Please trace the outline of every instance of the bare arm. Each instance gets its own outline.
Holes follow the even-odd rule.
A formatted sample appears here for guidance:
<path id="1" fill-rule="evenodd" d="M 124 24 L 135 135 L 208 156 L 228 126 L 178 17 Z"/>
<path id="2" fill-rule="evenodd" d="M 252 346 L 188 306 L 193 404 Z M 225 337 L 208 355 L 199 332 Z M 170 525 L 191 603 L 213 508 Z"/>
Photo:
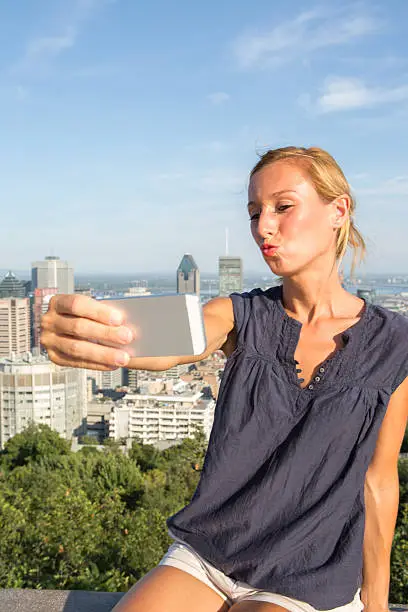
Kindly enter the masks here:
<path id="1" fill-rule="evenodd" d="M 169 357 L 131 358 L 127 367 L 133 369 L 138 369 L 159 371 L 168 369 L 176 365 L 194 363 L 198 362 L 206 358 L 217 350 L 222 349 L 227 343 L 228 337 L 234 326 L 234 318 L 231 298 L 218 297 L 211 300 L 203 306 L 203 313 L 207 345 L 205 351 L 199 355 L 193 355 Z M 227 345 L 224 352 L 228 350 Z"/>
<path id="2" fill-rule="evenodd" d="M 388 610 L 388 600 L 390 580 L 390 559 L 399 501 L 398 458 L 408 418 L 408 377 L 392 395 L 379 434 L 374 454 L 366 475 L 364 495 L 365 499 L 366 515 L 363 554 L 363 581 L 361 593 L 361 598 L 365 606 L 365 612 Z"/>
<path id="3" fill-rule="evenodd" d="M 43 316 L 41 342 L 48 352 L 50 359 L 59 365 L 100 370 L 113 370 L 121 366 L 133 369 L 165 370 L 175 365 L 200 361 L 219 349 L 223 349 L 226 354 L 232 351 L 234 320 L 231 298 L 216 298 L 207 303 L 203 309 L 207 346 L 206 350 L 200 355 L 169 357 L 129 358 L 126 348 L 133 338 L 129 337 L 130 331 L 123 323 L 123 315 L 111 306 L 83 295 L 58 295 L 51 299 L 48 312 Z"/>

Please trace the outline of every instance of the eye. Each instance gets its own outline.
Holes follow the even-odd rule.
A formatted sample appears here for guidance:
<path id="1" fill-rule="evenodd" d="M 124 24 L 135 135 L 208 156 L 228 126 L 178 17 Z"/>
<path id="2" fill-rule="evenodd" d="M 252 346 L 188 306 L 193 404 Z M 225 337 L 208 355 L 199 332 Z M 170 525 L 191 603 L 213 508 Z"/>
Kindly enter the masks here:
<path id="1" fill-rule="evenodd" d="M 276 210 L 279 212 L 283 212 L 287 209 L 293 207 L 290 205 L 282 205 L 278 206 Z"/>
<path id="2" fill-rule="evenodd" d="M 253 221 L 259 219 L 260 215 L 260 213 L 252 213 L 254 214 L 250 215 L 250 221 Z"/>

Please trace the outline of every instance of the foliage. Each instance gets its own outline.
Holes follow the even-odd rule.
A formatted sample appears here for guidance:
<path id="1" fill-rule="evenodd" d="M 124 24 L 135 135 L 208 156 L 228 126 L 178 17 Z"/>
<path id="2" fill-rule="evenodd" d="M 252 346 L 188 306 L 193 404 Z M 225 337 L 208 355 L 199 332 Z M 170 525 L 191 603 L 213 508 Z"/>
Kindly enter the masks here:
<path id="1" fill-rule="evenodd" d="M 405 432 L 403 440 L 401 449 L 401 453 L 408 453 L 408 427 L 407 427 Z"/>
<path id="2" fill-rule="evenodd" d="M 121 444 L 106 444 L 102 451 L 88 445 L 75 453 L 70 451 L 68 443 L 46 426 L 31 426 L 10 440 L 1 454 L 0 485 L 0 528 L 2 535 L 2 544 L 0 548 L 0 588 L 42 588 L 116 591 L 125 590 L 158 563 L 171 541 L 167 533 L 166 518 L 178 510 L 186 501 L 189 493 L 197 486 L 199 474 L 191 468 L 191 458 L 197 459 L 202 456 L 202 436 L 181 444 L 180 451 L 160 452 L 152 446 L 135 443 L 128 456 L 123 453 Z"/>
<path id="3" fill-rule="evenodd" d="M 399 481 L 400 485 L 399 506 L 396 529 L 395 531 L 391 559 L 391 572 L 390 601 L 397 603 L 406 603 L 408 600 L 408 498 L 408 458 L 401 458 L 398 463 Z"/>
<path id="4" fill-rule="evenodd" d="M 406 603 L 408 600 L 408 503 L 404 503 L 400 504 L 398 525 L 395 532 L 391 559 L 392 577 L 390 589 L 390 601 L 397 603 Z"/>
<path id="5" fill-rule="evenodd" d="M 162 451 L 136 441 L 126 456 L 121 444 L 106 444 L 101 451 L 92 446 L 85 446 L 75 453 L 70 451 L 68 444 L 46 426 L 31 426 L 9 441 L 0 457 L 0 528 L 2 536 L 0 551 L 0 588 L 40 588 L 124 591 L 159 562 L 171 541 L 167 533 L 166 518 L 189 502 L 197 486 L 205 455 L 207 443 L 202 430 L 198 429 L 193 437 Z M 408 458 L 399 461 L 400 505 L 392 554 L 391 602 L 402 603 L 408 599 Z"/>
<path id="6" fill-rule="evenodd" d="M 25 465 L 30 462 L 39 462 L 57 460 L 63 455 L 67 455 L 70 451 L 70 444 L 59 436 L 59 434 L 51 429 L 46 425 L 38 425 L 31 424 L 21 433 L 16 435 L 7 442 L 2 455 L 7 465 L 12 468 Z"/>
<path id="7" fill-rule="evenodd" d="M 89 435 L 82 435 L 84 436 L 80 436 L 79 441 L 80 444 L 85 445 L 98 445 L 99 443 L 99 441 L 97 437 Z"/>

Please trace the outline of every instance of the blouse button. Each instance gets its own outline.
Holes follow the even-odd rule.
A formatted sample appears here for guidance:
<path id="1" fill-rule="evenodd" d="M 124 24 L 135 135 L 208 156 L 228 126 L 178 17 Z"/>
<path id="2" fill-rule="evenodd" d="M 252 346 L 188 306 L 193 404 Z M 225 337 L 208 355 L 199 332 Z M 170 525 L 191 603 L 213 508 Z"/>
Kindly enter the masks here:
<path id="1" fill-rule="evenodd" d="M 311 383 L 308 387 L 308 389 L 312 390 L 314 387 L 313 383 L 312 385 Z"/>
<path id="2" fill-rule="evenodd" d="M 316 376 L 314 380 L 317 382 L 319 382 L 321 380 L 319 376 Z"/>
<path id="3" fill-rule="evenodd" d="M 325 370 L 322 366 L 319 370 L 320 373 L 324 373 Z"/>

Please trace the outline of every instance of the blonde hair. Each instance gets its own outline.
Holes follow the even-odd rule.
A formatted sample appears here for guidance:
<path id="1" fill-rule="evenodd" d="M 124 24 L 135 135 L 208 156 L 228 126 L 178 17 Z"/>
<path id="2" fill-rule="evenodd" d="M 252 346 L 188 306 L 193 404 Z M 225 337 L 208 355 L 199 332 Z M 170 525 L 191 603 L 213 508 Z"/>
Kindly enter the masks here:
<path id="1" fill-rule="evenodd" d="M 350 276 L 353 276 L 359 253 L 359 264 L 366 257 L 366 245 L 363 237 L 357 228 L 354 221 L 354 215 L 356 207 L 356 202 L 351 192 L 350 186 L 340 167 L 332 156 L 323 149 L 316 147 L 307 148 L 290 146 L 269 150 L 263 154 L 250 173 L 250 177 L 267 165 L 282 160 L 295 164 L 305 170 L 317 193 L 324 200 L 329 202 L 343 195 L 348 195 L 350 199 L 350 208 L 346 221 L 338 231 L 336 245 L 336 258 L 338 270 L 345 255 L 348 246 L 353 250 Z"/>

